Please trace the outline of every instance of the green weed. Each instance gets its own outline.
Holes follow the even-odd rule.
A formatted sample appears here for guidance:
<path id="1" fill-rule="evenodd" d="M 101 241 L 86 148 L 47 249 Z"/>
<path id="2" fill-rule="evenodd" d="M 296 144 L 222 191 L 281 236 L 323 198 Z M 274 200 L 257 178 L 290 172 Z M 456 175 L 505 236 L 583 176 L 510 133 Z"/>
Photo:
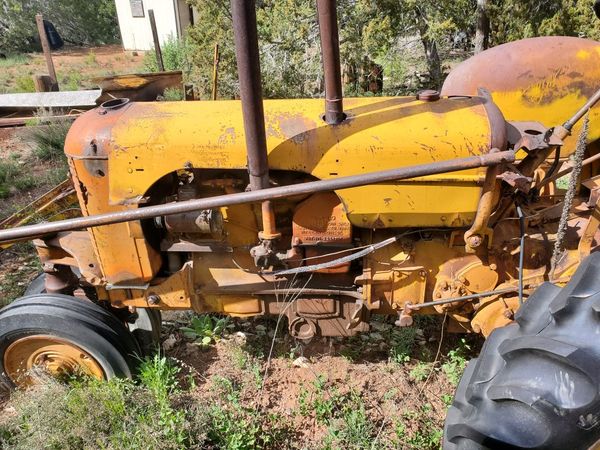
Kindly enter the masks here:
<path id="1" fill-rule="evenodd" d="M 83 76 L 80 71 L 72 70 L 67 73 L 61 76 L 59 81 L 60 89 L 64 91 L 75 91 L 79 90 L 82 86 Z"/>
<path id="2" fill-rule="evenodd" d="M 248 370 L 252 375 L 256 388 L 260 390 L 263 380 L 263 374 L 261 364 L 257 359 L 242 348 L 238 346 L 232 346 L 231 351 L 231 356 L 236 367 L 240 370 Z"/>
<path id="3" fill-rule="evenodd" d="M 92 448 L 115 449 L 134 449 L 141 448 L 164 449 L 180 449 L 191 445 L 197 437 L 193 435 L 193 416 L 187 417 L 185 411 L 173 408 L 163 394 L 168 391 L 172 393 L 174 388 L 171 377 L 173 370 L 168 368 L 169 362 L 159 357 L 155 360 L 146 362 L 141 383 L 137 386 L 133 381 L 114 379 L 107 382 L 91 379 L 72 380 L 69 385 L 50 379 L 30 390 L 16 393 L 11 402 L 16 411 L 14 416 L 0 422 L 0 448 L 9 448 L 17 450 L 37 448 L 70 450 Z"/>
<path id="4" fill-rule="evenodd" d="M 229 317 L 219 318 L 206 315 L 192 317 L 190 327 L 181 327 L 180 330 L 187 339 L 189 339 L 202 346 L 207 346 L 214 342 L 218 341 L 226 330 L 229 323 Z"/>
<path id="5" fill-rule="evenodd" d="M 339 413 L 332 422 L 325 440 L 325 449 L 339 449 L 369 449 L 373 448 L 373 440 L 376 435 L 376 430 L 374 424 L 367 416 L 365 405 L 361 398 L 355 393 L 351 393 L 345 400 L 344 404 Z"/>
<path id="6" fill-rule="evenodd" d="M 28 242 L 16 244 L 5 252 L 21 261 L 20 266 L 16 267 L 16 270 L 7 270 L 0 273 L 0 307 L 4 306 L 23 295 L 29 283 L 35 276 L 41 272 L 42 267 L 32 244 Z"/>
<path id="7" fill-rule="evenodd" d="M 161 44 L 161 49 L 164 66 L 165 71 L 177 71 L 175 70 L 189 71 L 188 54 L 189 50 L 187 44 L 181 40 L 170 36 L 167 41 Z M 159 70 L 155 51 L 152 50 L 145 53 L 143 61 L 144 70 L 148 72 L 158 72 Z"/>
<path id="8" fill-rule="evenodd" d="M 417 364 L 409 373 L 410 378 L 417 382 L 421 382 L 426 380 L 429 375 L 431 371 L 431 364 L 425 362 L 419 361 Z"/>
<path id="9" fill-rule="evenodd" d="M 395 427 L 396 437 L 400 440 L 401 448 L 405 448 L 413 450 L 436 450 L 440 448 L 442 435 L 442 431 L 434 422 L 433 417 L 433 409 L 430 404 L 426 403 L 418 410 L 414 411 L 405 411 L 403 417 L 418 425 L 417 431 L 408 432 L 402 423 L 396 423 Z"/>
<path id="10" fill-rule="evenodd" d="M 0 198 L 7 198 L 14 192 L 16 192 L 29 189 L 35 186 L 37 183 L 36 179 L 26 171 L 26 169 L 13 159 L 0 161 Z"/>
<path id="11" fill-rule="evenodd" d="M 289 440 L 291 434 L 289 426 L 279 415 L 261 411 L 255 408 L 250 408 L 242 405 L 240 398 L 239 386 L 230 379 L 216 376 L 213 380 L 220 391 L 218 402 L 209 407 L 204 413 L 203 421 L 207 422 L 207 442 L 213 446 L 208 448 L 218 448 L 224 450 L 252 450 L 278 448 L 285 448 L 285 442 Z"/>
<path id="12" fill-rule="evenodd" d="M 13 67 L 19 65 L 25 65 L 29 63 L 30 59 L 29 55 L 23 54 L 16 54 L 14 55 L 10 55 L 5 58 L 0 59 L 0 68 L 8 68 Z"/>
<path id="13" fill-rule="evenodd" d="M 30 75 L 24 75 L 18 77 L 15 82 L 16 87 L 15 88 L 15 92 L 20 93 L 31 93 L 35 92 L 35 85 L 33 79 Z"/>
<path id="14" fill-rule="evenodd" d="M 163 93 L 161 97 L 162 97 L 161 100 L 164 101 L 170 102 L 175 101 L 182 101 L 183 99 L 183 94 L 182 89 L 173 87 L 169 88 L 166 88 Z"/>
<path id="15" fill-rule="evenodd" d="M 468 351 L 470 350 L 470 346 L 466 343 L 465 339 L 461 339 L 458 347 L 448 352 L 448 358 L 442 365 L 442 370 L 453 385 L 457 386 L 467 363 Z"/>
<path id="16" fill-rule="evenodd" d="M 40 111 L 36 119 L 35 126 L 30 127 L 28 139 L 34 146 L 33 155 L 41 161 L 66 161 L 64 153 L 64 146 L 67 134 L 71 126 L 71 122 L 66 120 L 54 120 L 48 123 L 46 118 L 51 113 Z"/>
<path id="17" fill-rule="evenodd" d="M 92 50 L 90 50 L 86 56 L 85 59 L 85 63 L 88 65 L 93 65 L 97 64 L 97 60 L 95 52 Z"/>
<path id="18" fill-rule="evenodd" d="M 171 404 L 171 396 L 179 392 L 179 388 L 177 378 L 180 368 L 174 365 L 164 356 L 157 354 L 152 357 L 146 359 L 141 362 L 139 370 L 139 378 L 143 385 L 152 393 L 157 404 L 157 409 L 154 413 L 163 433 L 168 440 L 180 444 L 184 444 L 187 439 L 183 426 L 186 421 L 185 412 L 181 410 L 175 410 Z"/>
<path id="19" fill-rule="evenodd" d="M 392 331 L 390 339 L 391 344 L 390 355 L 390 361 L 397 364 L 401 364 L 409 361 L 414 347 L 417 334 L 417 327 L 399 327 L 401 328 L 396 328 Z"/>
<path id="20" fill-rule="evenodd" d="M 327 378 L 319 374 L 314 382 L 311 391 L 305 388 L 301 388 L 298 400 L 298 409 L 300 414 L 306 417 L 314 415 L 316 422 L 327 426 L 327 434 L 324 440 L 323 450 L 343 449 L 372 449 L 373 439 L 377 433 L 372 419 L 368 417 L 363 400 L 358 393 L 351 391 L 342 395 L 338 390 L 327 386 Z"/>
<path id="21" fill-rule="evenodd" d="M 453 395 L 447 394 L 443 394 L 442 396 L 442 400 L 447 407 L 451 406 L 453 401 Z"/>
<path id="22" fill-rule="evenodd" d="M 300 391 L 298 401 L 299 411 L 302 416 L 309 416 L 314 413 L 317 422 L 326 425 L 330 423 L 335 414 L 341 407 L 344 400 L 344 397 L 338 393 L 336 389 L 326 389 L 327 379 L 320 373 L 312 384 L 312 390 L 310 391 L 303 387 Z"/>

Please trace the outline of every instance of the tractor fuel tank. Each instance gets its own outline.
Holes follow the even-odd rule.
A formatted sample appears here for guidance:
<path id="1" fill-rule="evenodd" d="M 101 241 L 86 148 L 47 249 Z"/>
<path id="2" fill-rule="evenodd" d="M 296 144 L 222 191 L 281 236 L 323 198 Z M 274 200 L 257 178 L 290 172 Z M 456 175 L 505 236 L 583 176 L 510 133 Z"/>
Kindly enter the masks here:
<path id="1" fill-rule="evenodd" d="M 442 95 L 476 95 L 480 87 L 488 90 L 508 121 L 537 121 L 548 127 L 562 124 L 580 107 L 590 98 L 599 87 L 600 71 L 600 43 L 592 40 L 565 36 L 545 36 L 516 41 L 493 47 L 466 60 L 453 69 L 446 79 L 442 88 Z M 600 106 L 591 109 L 588 143 L 600 139 Z M 567 139 L 562 150 L 563 156 L 571 154 L 575 148 L 576 139 Z M 574 136 L 579 136 L 582 125 L 582 120 L 571 131 Z"/>

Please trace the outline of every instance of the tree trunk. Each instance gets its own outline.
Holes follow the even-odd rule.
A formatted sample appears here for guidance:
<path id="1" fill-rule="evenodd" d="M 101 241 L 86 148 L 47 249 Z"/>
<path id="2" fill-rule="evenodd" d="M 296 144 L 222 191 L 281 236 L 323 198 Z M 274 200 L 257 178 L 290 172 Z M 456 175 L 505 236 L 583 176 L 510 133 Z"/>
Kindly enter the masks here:
<path id="1" fill-rule="evenodd" d="M 474 52 L 476 54 L 488 48 L 490 27 L 489 18 L 487 14 L 487 0 L 477 0 L 476 22 L 475 47 Z"/>
<path id="2" fill-rule="evenodd" d="M 422 40 L 426 56 L 426 60 L 429 74 L 433 83 L 436 88 L 439 88 L 442 80 L 442 72 L 441 63 L 438 51 L 436 42 L 428 38 L 424 37 Z"/>

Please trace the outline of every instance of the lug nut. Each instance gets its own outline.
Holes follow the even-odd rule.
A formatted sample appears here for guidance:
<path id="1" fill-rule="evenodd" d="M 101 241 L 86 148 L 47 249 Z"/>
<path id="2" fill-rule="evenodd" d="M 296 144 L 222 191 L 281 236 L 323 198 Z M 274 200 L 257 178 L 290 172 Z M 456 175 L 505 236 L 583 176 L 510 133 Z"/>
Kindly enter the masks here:
<path id="1" fill-rule="evenodd" d="M 473 248 L 478 247 L 481 245 L 483 239 L 482 238 L 480 235 L 474 235 L 468 238 L 468 242 L 469 246 Z"/>
<path id="2" fill-rule="evenodd" d="M 159 296 L 155 294 L 152 294 L 148 296 L 147 300 L 148 304 L 154 306 L 159 304 L 161 300 Z"/>

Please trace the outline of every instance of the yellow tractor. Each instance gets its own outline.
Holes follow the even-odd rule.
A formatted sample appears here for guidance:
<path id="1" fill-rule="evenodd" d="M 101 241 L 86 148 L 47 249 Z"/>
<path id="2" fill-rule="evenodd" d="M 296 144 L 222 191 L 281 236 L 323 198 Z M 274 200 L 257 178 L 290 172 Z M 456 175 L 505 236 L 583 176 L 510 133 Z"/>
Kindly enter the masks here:
<path id="1" fill-rule="evenodd" d="M 45 272 L 25 296 L 0 310 L 0 374 L 8 386 L 30 384 L 29 370 L 40 365 L 53 373 L 82 372 L 101 378 L 133 375 L 138 355 L 156 345 L 161 310 L 190 310 L 239 316 L 285 315 L 291 335 L 301 340 L 319 336 L 350 336 L 369 329 L 370 318 L 377 314 L 396 316 L 396 326 L 412 326 L 414 314 L 443 314 L 451 330 L 490 335 L 480 358 L 468 366 L 447 419 L 444 448 L 585 448 L 600 439 L 600 344 L 594 337 L 600 329 L 600 256 L 591 255 L 600 243 L 599 162 L 600 110 L 593 107 L 600 98 L 600 42 L 564 37 L 535 38 L 500 46 L 465 61 L 450 74 L 440 92 L 429 90 L 412 97 L 343 98 L 335 0 L 317 0 L 325 83 L 325 102 L 317 99 L 262 100 L 254 1 L 232 0 L 232 10 L 241 99 L 228 101 L 139 103 L 113 99 L 75 120 L 64 145 L 82 216 L 1 230 L 0 245 L 32 238 Z"/>

